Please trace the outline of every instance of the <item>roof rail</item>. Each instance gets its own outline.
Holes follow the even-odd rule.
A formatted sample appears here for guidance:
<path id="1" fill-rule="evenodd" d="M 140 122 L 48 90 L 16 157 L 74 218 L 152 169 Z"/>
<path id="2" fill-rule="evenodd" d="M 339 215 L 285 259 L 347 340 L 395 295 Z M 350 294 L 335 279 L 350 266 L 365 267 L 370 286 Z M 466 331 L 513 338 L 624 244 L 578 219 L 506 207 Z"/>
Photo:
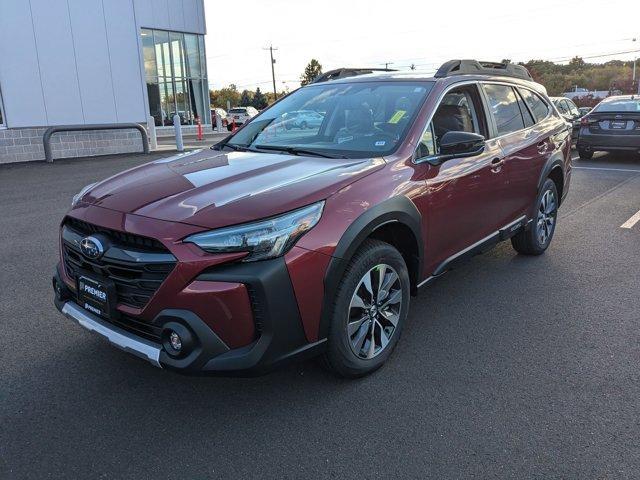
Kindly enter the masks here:
<path id="1" fill-rule="evenodd" d="M 333 80 L 355 76 L 368 74 L 379 71 L 380 72 L 393 72 L 398 70 L 384 68 L 339 68 L 324 73 L 315 78 L 311 83 L 318 83 Z"/>
<path id="2" fill-rule="evenodd" d="M 473 60 L 451 60 L 446 62 L 439 68 L 434 77 L 439 78 L 461 74 L 488 75 L 514 77 L 530 81 L 534 81 L 528 70 L 523 66 L 518 64 L 490 62 Z"/>

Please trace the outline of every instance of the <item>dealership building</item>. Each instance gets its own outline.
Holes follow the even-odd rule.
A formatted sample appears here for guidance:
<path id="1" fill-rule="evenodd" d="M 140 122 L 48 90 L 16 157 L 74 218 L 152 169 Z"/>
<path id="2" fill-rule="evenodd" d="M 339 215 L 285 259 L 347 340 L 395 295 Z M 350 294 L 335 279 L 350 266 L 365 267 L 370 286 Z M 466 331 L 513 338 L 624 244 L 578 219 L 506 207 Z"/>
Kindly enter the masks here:
<path id="1" fill-rule="evenodd" d="M 133 123 L 145 125 L 151 116 L 159 134 L 172 132 L 173 117 L 178 114 L 184 133 L 195 132 L 197 123 L 210 124 L 210 113 L 204 36 L 206 29 L 203 0 L 1 0 L 0 5 L 0 163 L 45 159 L 43 137 L 48 127 L 60 127 L 61 132 L 51 135 L 51 147 L 54 159 L 142 151 L 141 133 L 134 129 L 91 129 L 100 126 L 117 127 Z M 81 126 L 90 130 L 64 131 L 73 126 Z"/>

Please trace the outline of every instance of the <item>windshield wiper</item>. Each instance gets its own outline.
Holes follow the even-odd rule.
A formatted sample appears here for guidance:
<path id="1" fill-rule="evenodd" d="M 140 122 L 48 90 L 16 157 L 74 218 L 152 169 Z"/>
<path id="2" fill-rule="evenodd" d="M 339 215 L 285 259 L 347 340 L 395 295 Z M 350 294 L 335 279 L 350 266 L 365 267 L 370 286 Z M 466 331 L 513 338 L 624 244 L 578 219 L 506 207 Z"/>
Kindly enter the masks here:
<path id="1" fill-rule="evenodd" d="M 227 147 L 235 151 L 239 151 L 243 152 L 248 151 L 253 152 L 257 152 L 257 150 L 246 147 L 245 146 L 228 143 L 225 143 L 221 145 L 217 144 L 211 147 L 212 149 L 217 150 L 221 150 Z"/>
<path id="2" fill-rule="evenodd" d="M 345 159 L 349 157 L 342 155 L 333 155 L 315 150 L 302 148 L 291 146 L 263 145 L 255 145 L 255 148 L 262 150 L 267 150 L 280 151 L 288 153 L 294 155 L 308 155 L 334 159 L 339 158 Z"/>

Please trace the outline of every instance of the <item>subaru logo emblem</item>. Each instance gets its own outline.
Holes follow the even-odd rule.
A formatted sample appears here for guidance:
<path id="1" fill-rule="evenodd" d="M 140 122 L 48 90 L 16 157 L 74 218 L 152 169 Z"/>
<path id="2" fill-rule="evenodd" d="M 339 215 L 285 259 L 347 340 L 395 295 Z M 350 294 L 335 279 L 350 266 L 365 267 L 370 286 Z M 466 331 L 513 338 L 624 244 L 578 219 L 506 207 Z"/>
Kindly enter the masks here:
<path id="1" fill-rule="evenodd" d="M 96 237 L 90 236 L 82 239 L 80 243 L 80 250 L 84 256 L 90 259 L 97 259 L 101 257 L 104 253 L 104 247 L 102 243 Z"/>

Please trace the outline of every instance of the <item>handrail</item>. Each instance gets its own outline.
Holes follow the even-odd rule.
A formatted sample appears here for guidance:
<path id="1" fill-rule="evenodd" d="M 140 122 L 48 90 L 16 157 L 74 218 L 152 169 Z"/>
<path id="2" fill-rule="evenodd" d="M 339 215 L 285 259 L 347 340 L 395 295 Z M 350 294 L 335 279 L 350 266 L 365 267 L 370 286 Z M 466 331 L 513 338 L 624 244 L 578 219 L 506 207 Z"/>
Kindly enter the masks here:
<path id="1" fill-rule="evenodd" d="M 149 153 L 149 143 L 146 130 L 142 125 L 135 123 L 123 123 L 121 124 L 97 124 L 79 125 L 57 126 L 47 128 L 43 135 L 43 139 L 45 158 L 47 162 L 53 162 L 53 158 L 51 146 L 51 136 L 56 133 L 62 132 L 75 131 L 104 130 L 112 130 L 137 129 L 141 135 L 143 145 L 144 153 Z"/>

